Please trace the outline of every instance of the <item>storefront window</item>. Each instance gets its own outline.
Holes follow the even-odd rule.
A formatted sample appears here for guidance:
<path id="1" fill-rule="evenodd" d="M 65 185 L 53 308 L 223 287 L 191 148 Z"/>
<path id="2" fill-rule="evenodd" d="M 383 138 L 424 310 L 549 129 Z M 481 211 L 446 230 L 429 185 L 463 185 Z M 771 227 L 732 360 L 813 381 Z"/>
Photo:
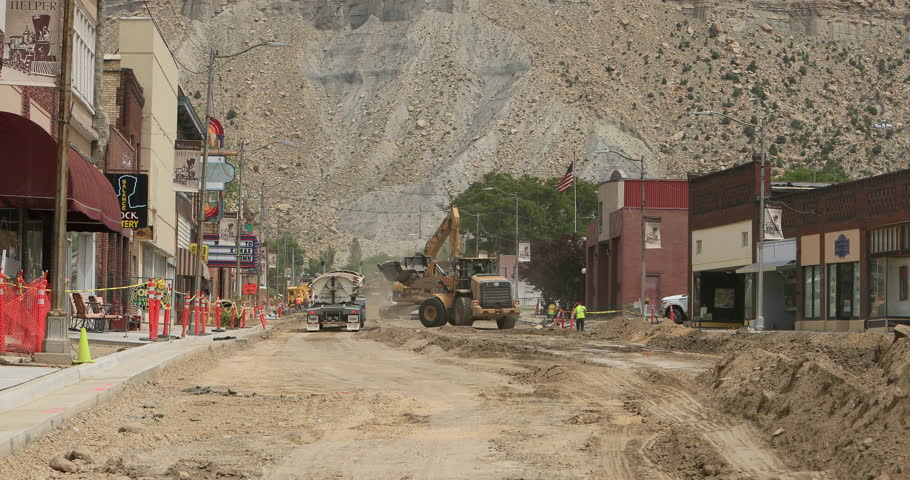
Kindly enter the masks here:
<path id="1" fill-rule="evenodd" d="M 30 221 L 26 223 L 26 242 L 27 260 L 24 266 L 24 278 L 28 281 L 34 280 L 43 274 L 42 270 L 43 266 L 43 235 L 44 233 L 42 221 Z"/>
<path id="2" fill-rule="evenodd" d="M 803 318 L 808 319 L 819 319 L 820 317 L 822 282 L 821 274 L 822 270 L 822 266 L 808 266 L 803 268 L 804 294 L 804 305 Z"/>
<path id="3" fill-rule="evenodd" d="M 870 318 L 881 318 L 887 316 L 887 259 L 883 258 L 869 258 L 869 292 Z"/>
<path id="4" fill-rule="evenodd" d="M 0 209 L 0 254 L 3 258 L 4 266 L 4 273 L 9 276 L 14 276 L 18 272 L 21 259 L 21 253 L 22 247 L 20 243 L 19 228 L 19 211 L 16 209 Z"/>

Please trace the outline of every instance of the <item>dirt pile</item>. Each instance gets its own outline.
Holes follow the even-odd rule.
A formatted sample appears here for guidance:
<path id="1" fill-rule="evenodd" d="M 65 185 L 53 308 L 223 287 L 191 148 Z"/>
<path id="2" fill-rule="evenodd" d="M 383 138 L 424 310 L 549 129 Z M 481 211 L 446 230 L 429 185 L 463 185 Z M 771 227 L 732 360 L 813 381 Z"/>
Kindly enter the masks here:
<path id="1" fill-rule="evenodd" d="M 684 479 L 711 477 L 728 472 L 728 468 L 722 458 L 705 439 L 689 430 L 677 427 L 670 427 L 657 436 L 652 443 L 643 449 L 651 460 L 662 467 L 666 471 Z"/>
<path id="2" fill-rule="evenodd" d="M 812 351 L 790 354 L 775 353 L 756 348 L 730 353 L 711 370 L 698 378 L 706 388 L 702 396 L 720 409 L 752 421 L 769 435 L 769 441 L 781 451 L 791 452 L 796 462 L 818 470 L 830 469 L 839 479 L 910 479 L 910 361 L 910 339 L 902 338 L 881 349 L 870 367 L 860 374 L 850 372 L 824 352 Z"/>
<path id="3" fill-rule="evenodd" d="M 711 354 L 721 354 L 756 349 L 792 356 L 810 353 L 822 354 L 836 364 L 854 373 L 862 372 L 876 365 L 877 360 L 890 341 L 889 335 L 874 332 L 859 333 L 785 332 L 781 331 L 757 333 L 743 330 L 735 331 L 700 330 L 672 324 L 666 320 L 658 325 L 649 325 L 643 320 L 632 317 L 620 317 L 598 322 L 593 337 L 599 339 L 641 343 L 655 349 Z"/>

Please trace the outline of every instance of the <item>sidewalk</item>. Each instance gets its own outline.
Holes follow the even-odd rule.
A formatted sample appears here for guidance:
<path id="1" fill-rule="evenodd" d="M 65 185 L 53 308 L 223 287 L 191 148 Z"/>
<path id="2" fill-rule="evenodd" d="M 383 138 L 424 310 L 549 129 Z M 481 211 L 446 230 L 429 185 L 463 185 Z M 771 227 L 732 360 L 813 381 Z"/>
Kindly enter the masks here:
<path id="1" fill-rule="evenodd" d="M 59 426 L 68 418 L 111 399 L 128 384 L 146 379 L 160 369 L 189 356 L 206 350 L 217 351 L 247 340 L 262 332 L 261 325 L 250 328 L 233 330 L 223 333 L 147 344 L 97 358 L 95 363 L 60 369 L 43 369 L 42 376 L 35 376 L 39 367 L 10 367 L 18 370 L 22 373 L 11 372 L 10 382 L 17 381 L 12 375 L 31 375 L 36 378 L 0 391 L 0 456 L 9 455 Z M 236 336 L 238 340 L 216 341 L 212 339 L 224 335 Z M 123 342 L 123 332 L 113 334 Z"/>

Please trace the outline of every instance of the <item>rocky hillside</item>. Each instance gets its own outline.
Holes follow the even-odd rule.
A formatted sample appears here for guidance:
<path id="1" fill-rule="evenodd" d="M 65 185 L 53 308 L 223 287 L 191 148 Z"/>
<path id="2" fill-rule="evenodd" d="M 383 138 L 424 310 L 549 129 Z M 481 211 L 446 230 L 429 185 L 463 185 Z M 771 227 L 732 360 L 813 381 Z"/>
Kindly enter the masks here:
<path id="1" fill-rule="evenodd" d="M 252 183 L 266 182 L 273 224 L 285 231 L 308 230 L 301 240 L 315 247 L 357 235 L 368 252 L 398 253 L 422 243 L 437 224 L 447 200 L 489 170 L 546 177 L 559 176 L 574 156 L 583 177 L 597 182 L 618 168 L 637 174 L 637 167 L 601 150 L 609 149 L 645 158 L 648 176 L 675 177 L 720 169 L 748 159 L 758 150 L 760 131 L 716 118 L 693 116 L 700 109 L 723 111 L 749 122 L 765 121 L 769 156 L 779 174 L 795 165 L 839 165 L 853 178 L 907 166 L 903 117 L 910 108 L 903 100 L 910 85 L 910 47 L 906 25 L 910 11 L 905 0 L 825 0 L 790 2 L 783 0 L 641 0 L 633 3 L 615 0 L 279 0 L 263 1 L 157 0 L 149 6 L 184 66 L 185 90 L 203 92 L 205 51 L 211 46 L 226 54 L 268 39 L 291 43 L 291 48 L 260 48 L 237 58 L 220 61 L 215 91 L 216 115 L 227 122 L 229 140 L 248 139 L 251 145 L 289 138 L 300 148 L 276 147 L 250 159 Z M 145 13 L 145 5 L 128 0 L 109 4 L 112 23 L 123 12 Z"/>

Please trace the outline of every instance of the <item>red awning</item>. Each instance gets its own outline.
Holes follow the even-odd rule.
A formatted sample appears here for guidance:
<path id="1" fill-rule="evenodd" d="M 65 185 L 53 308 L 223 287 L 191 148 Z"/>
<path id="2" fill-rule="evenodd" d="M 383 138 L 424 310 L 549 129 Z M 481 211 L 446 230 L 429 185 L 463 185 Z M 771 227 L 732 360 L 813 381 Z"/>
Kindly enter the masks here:
<path id="1" fill-rule="evenodd" d="M 56 142 L 43 128 L 28 119 L 11 113 L 0 112 L 0 208 L 25 208 L 39 210 L 53 210 L 56 188 Z M 103 173 L 70 148 L 69 153 L 68 216 L 67 231 L 121 232 L 119 207 L 113 187 Z"/>

